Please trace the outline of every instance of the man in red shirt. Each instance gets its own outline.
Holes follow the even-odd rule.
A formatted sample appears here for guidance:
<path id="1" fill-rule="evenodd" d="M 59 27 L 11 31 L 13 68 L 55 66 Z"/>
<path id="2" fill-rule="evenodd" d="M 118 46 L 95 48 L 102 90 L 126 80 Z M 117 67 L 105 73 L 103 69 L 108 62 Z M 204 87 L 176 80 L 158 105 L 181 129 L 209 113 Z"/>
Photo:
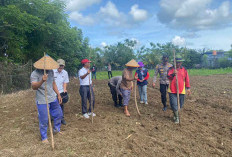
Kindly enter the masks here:
<path id="1" fill-rule="evenodd" d="M 178 77 L 179 97 L 180 101 L 180 108 L 182 108 L 184 104 L 184 102 L 186 91 L 187 89 L 187 94 L 190 95 L 191 93 L 190 89 L 190 85 L 189 76 L 187 70 L 182 66 L 182 62 L 185 61 L 180 57 L 182 56 L 177 56 L 176 59 L 176 71 L 173 67 L 168 70 L 168 78 L 170 81 L 169 90 L 168 88 L 170 103 L 170 105 L 173 111 L 174 115 L 174 119 L 175 123 L 179 123 L 179 117 L 178 110 L 177 97 L 176 78 L 176 74 Z"/>

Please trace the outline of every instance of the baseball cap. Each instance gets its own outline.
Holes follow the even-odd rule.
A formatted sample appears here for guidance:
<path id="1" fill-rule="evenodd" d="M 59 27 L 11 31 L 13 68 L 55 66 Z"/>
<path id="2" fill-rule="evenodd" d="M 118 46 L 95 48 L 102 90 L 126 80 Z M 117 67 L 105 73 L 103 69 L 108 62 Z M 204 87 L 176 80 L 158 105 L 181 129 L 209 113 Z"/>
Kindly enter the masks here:
<path id="1" fill-rule="evenodd" d="M 83 59 L 81 62 L 81 64 L 83 64 L 91 62 L 91 61 L 87 59 Z"/>
<path id="2" fill-rule="evenodd" d="M 65 66 L 65 61 L 62 59 L 58 59 L 57 62 L 61 67 L 61 65 Z"/>

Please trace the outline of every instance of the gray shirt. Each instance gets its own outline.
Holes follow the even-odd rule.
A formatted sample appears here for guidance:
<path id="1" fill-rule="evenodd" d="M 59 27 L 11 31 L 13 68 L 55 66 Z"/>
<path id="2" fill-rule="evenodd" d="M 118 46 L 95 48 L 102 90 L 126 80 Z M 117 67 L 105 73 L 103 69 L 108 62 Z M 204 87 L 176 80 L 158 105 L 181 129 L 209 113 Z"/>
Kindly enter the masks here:
<path id="1" fill-rule="evenodd" d="M 122 79 L 122 76 L 114 76 L 116 77 L 112 77 L 109 81 L 109 83 L 112 85 L 110 86 L 116 87 L 117 94 L 121 94 L 120 87 Z"/>
<path id="2" fill-rule="evenodd" d="M 48 74 L 47 85 L 47 93 L 48 103 L 54 102 L 56 99 L 56 94 L 53 89 L 54 74 L 52 70 L 47 70 L 46 73 Z M 45 95 L 45 81 L 38 89 L 36 92 L 36 102 L 39 104 L 46 104 Z M 39 70 L 37 69 L 33 71 L 30 78 L 32 84 L 32 82 L 37 82 L 41 81 L 43 76 L 44 72 L 43 70 Z"/>

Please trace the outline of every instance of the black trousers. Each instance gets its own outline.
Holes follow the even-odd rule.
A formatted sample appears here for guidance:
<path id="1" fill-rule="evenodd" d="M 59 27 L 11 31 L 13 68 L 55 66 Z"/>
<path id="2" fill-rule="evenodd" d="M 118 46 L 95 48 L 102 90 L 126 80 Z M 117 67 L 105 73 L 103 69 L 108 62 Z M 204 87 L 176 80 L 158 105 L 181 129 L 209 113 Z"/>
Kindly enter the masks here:
<path id="1" fill-rule="evenodd" d="M 167 95 L 166 97 L 167 93 L 167 90 L 169 86 L 168 84 L 160 84 L 160 87 L 161 99 L 163 106 L 166 107 L 167 105 L 166 106 L 167 99 Z"/>
<path id="2" fill-rule="evenodd" d="M 108 77 L 109 79 L 112 78 L 112 71 L 108 71 Z"/>
<path id="3" fill-rule="evenodd" d="M 63 115 L 62 119 L 64 119 L 64 104 L 62 104 L 64 103 L 60 104 L 62 111 Z"/>
<path id="4" fill-rule="evenodd" d="M 121 106 L 122 102 L 122 98 L 123 99 L 121 95 L 117 94 L 116 87 L 113 87 L 109 82 L 108 85 L 110 87 L 111 95 L 112 93 L 112 98 L 115 104 L 115 105 L 120 104 Z M 118 102 L 119 99 L 119 104 Z"/>
<path id="5" fill-rule="evenodd" d="M 95 98 L 94 93 L 93 90 L 92 86 L 91 88 L 91 96 L 90 94 L 90 90 L 89 86 L 80 86 L 79 92 L 81 96 L 82 102 L 82 114 L 88 113 L 87 112 L 87 98 L 89 101 L 89 105 L 90 103 L 89 107 L 88 112 L 92 112 L 91 111 L 92 106 L 94 110 Z"/>

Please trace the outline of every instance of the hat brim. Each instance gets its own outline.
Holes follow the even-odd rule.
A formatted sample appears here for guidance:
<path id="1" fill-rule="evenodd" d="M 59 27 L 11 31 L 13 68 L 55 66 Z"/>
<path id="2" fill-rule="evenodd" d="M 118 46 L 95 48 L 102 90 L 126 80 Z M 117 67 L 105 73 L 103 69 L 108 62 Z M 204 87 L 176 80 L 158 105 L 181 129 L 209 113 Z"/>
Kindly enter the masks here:
<path id="1" fill-rule="evenodd" d="M 81 64 L 91 63 L 91 61 L 87 61 L 89 62 L 84 62 Z"/>
<path id="2" fill-rule="evenodd" d="M 176 60 L 176 62 L 184 62 L 186 60 Z"/>
<path id="3" fill-rule="evenodd" d="M 128 67 L 130 67 L 137 68 L 141 66 L 138 66 L 126 65 Z"/>

